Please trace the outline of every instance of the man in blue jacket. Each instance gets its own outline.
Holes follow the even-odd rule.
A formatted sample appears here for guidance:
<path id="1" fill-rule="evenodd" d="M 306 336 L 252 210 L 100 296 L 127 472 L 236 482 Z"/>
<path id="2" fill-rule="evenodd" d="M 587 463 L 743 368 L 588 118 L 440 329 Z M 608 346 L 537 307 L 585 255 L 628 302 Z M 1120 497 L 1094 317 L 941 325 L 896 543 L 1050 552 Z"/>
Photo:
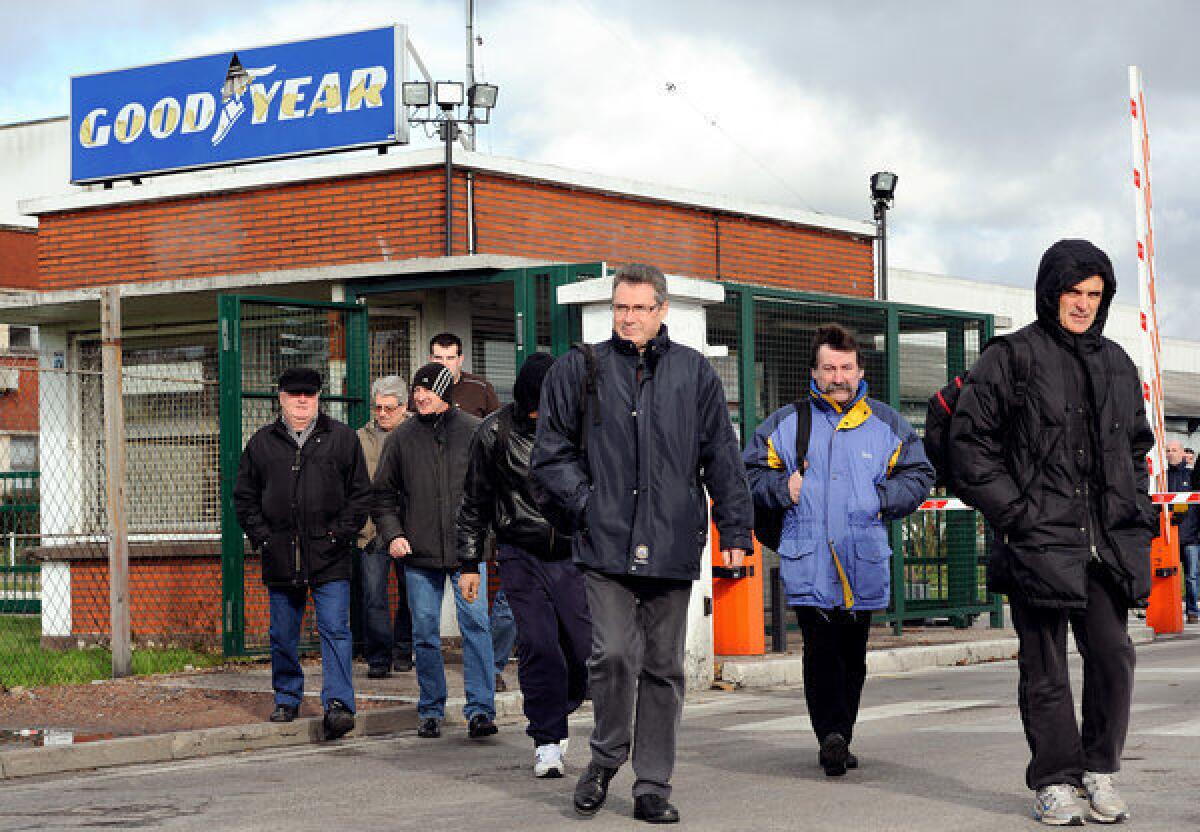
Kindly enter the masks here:
<path id="1" fill-rule="evenodd" d="M 668 308 L 666 277 L 654 266 L 636 265 L 620 267 L 613 278 L 613 338 L 594 347 L 594 362 L 582 350 L 573 350 L 554 363 L 543 385 L 531 473 L 544 516 L 574 533 L 573 558 L 584 572 L 587 603 L 592 619 L 592 642 L 588 668 L 595 718 L 591 744 L 592 760 L 576 785 L 574 803 L 579 814 L 594 815 L 606 798 L 609 781 L 633 751 L 635 818 L 654 823 L 677 823 L 680 814 L 669 802 L 677 730 L 682 710 L 687 609 L 693 581 L 700 576 L 702 551 L 708 535 L 708 491 L 726 565 L 739 565 L 751 544 L 752 508 L 740 455 L 720 380 L 710 363 L 698 352 L 668 339 L 665 320 Z"/>
<path id="2" fill-rule="evenodd" d="M 804 639 L 803 668 L 805 694 L 812 725 L 820 746 L 819 761 L 828 776 L 839 776 L 858 765 L 849 748 L 866 673 L 866 644 L 872 613 L 889 605 L 891 553 L 886 523 L 915 511 L 934 482 L 934 472 L 912 427 L 890 406 L 869 398 L 855 335 L 836 323 L 819 327 L 813 346 L 808 406 L 811 410 L 811 430 L 802 467 L 796 457 L 799 416 L 792 405 L 779 409 L 758 427 L 744 455 L 754 501 L 763 508 L 786 509 L 779 552 L 788 605 L 795 608 Z"/>

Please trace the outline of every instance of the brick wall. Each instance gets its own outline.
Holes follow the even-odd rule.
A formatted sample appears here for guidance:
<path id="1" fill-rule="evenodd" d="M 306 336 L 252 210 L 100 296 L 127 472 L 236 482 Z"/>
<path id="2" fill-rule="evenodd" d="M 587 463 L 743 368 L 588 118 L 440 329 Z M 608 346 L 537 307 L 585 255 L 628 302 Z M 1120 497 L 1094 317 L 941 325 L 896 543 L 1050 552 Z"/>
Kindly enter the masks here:
<path id="1" fill-rule="evenodd" d="M 0 288 L 32 289 L 37 287 L 37 236 L 35 230 L 5 226 L 0 226 Z"/>
<path id="2" fill-rule="evenodd" d="M 482 174 L 475 177 L 477 244 L 479 253 L 508 254 L 568 261 L 653 262 L 667 272 L 705 279 L 716 279 L 870 297 L 874 288 L 871 240 L 777 221 L 724 214 L 709 209 L 674 206 L 633 198 Z"/>
<path id="3" fill-rule="evenodd" d="M 38 236 L 38 264 L 44 289 L 59 289 L 115 282 L 170 279 L 442 255 L 444 251 L 444 191 L 441 169 L 399 171 L 250 191 L 43 215 Z M 872 292 L 872 253 L 869 239 L 770 220 L 757 219 L 479 172 L 475 176 L 477 252 L 567 261 L 652 261 L 668 272 L 698 277 L 867 296 Z M 455 254 L 466 253 L 465 174 L 459 173 L 455 185 Z"/>

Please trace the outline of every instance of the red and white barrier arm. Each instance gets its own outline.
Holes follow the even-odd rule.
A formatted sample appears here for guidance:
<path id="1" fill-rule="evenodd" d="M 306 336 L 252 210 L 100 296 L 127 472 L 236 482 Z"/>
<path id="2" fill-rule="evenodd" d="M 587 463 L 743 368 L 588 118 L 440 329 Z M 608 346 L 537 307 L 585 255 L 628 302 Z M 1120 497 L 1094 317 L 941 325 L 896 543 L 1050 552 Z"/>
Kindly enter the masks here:
<path id="1" fill-rule="evenodd" d="M 1160 505 L 1195 504 L 1200 504 L 1200 492 L 1163 492 L 1150 495 L 1153 502 Z M 956 498 L 933 498 L 925 501 L 918 507 L 917 511 L 937 511 L 974 510 L 968 505 Z"/>

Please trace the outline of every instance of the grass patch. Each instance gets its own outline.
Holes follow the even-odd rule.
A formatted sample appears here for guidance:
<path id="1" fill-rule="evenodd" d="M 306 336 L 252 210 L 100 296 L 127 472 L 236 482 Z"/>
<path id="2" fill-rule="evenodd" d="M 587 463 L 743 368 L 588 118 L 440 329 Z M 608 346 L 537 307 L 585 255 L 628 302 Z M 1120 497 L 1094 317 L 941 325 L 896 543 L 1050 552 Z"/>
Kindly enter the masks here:
<path id="1" fill-rule="evenodd" d="M 85 684 L 94 680 L 111 678 L 111 651 L 102 647 L 59 650 L 42 648 L 40 644 L 40 618 L 36 616 L 0 616 L 0 683 L 8 687 L 48 685 Z M 182 671 L 188 665 L 198 668 L 221 665 L 226 662 L 220 653 L 184 648 L 139 649 L 133 651 L 133 672 L 139 675 Z"/>

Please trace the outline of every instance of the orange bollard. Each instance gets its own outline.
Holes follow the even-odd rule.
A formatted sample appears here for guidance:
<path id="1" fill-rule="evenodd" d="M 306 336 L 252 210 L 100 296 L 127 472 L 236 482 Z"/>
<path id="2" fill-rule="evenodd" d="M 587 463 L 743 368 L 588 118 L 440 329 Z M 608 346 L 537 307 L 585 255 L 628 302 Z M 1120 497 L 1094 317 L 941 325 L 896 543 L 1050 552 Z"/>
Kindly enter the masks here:
<path id="1" fill-rule="evenodd" d="M 1182 601 L 1182 579 L 1180 565 L 1179 536 L 1176 528 L 1170 525 L 1168 512 L 1161 512 L 1160 535 L 1152 541 L 1151 557 L 1152 573 L 1152 587 L 1145 622 L 1157 633 L 1182 633 L 1184 628 Z"/>
<path id="2" fill-rule="evenodd" d="M 753 553 L 747 553 L 743 578 L 714 577 L 712 582 L 714 650 L 716 655 L 763 655 L 765 651 L 765 638 L 763 596 L 762 556 L 760 545 L 755 540 Z M 714 524 L 710 535 L 713 566 L 721 565 L 719 536 Z"/>

